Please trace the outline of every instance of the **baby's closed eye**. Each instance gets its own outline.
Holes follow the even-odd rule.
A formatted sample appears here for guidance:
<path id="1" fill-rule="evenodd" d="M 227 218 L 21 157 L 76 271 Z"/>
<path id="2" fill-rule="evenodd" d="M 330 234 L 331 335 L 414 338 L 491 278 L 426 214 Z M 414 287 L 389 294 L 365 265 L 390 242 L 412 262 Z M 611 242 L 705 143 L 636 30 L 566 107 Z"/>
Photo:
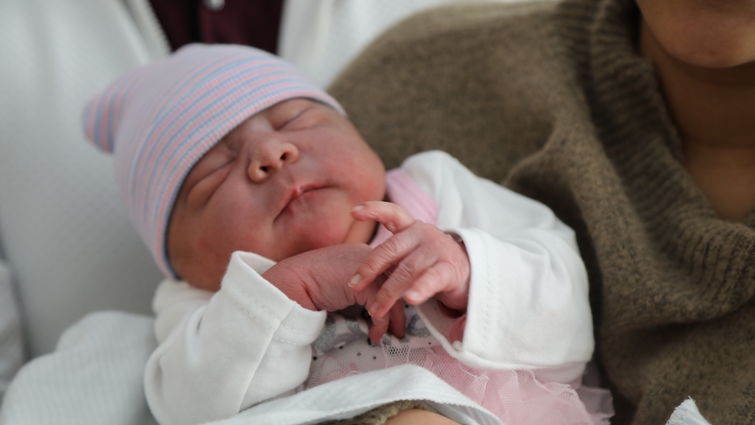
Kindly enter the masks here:
<path id="1" fill-rule="evenodd" d="M 237 155 L 231 149 L 225 148 L 212 151 L 205 155 L 190 173 L 191 179 L 187 178 L 186 182 L 190 185 L 188 190 L 187 203 L 189 207 L 198 207 L 204 205 L 213 193 L 225 179 L 230 171 Z"/>

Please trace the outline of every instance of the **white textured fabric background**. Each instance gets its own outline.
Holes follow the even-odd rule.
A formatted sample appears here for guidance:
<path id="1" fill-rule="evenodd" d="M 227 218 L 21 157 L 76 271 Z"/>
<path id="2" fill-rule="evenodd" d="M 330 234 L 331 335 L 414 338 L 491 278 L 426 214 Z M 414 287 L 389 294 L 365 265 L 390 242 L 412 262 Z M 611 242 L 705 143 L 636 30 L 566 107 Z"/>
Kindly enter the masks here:
<path id="1" fill-rule="evenodd" d="M 111 79 L 133 65 L 150 59 L 149 51 L 133 24 L 126 6 L 113 7 L 111 2 L 99 0 L 79 0 L 72 2 L 33 0 L 3 0 L 0 12 L 0 46 L 6 66 L 0 68 L 0 195 L 0 224 L 2 228 L 3 246 L 21 302 L 21 308 L 32 356 L 51 350 L 63 329 L 89 311 L 111 308 L 149 313 L 149 300 L 159 276 L 127 220 L 116 191 L 109 158 L 89 146 L 81 131 L 81 109 L 85 101 Z M 115 23 L 121 31 L 112 31 Z"/>
<path id="2" fill-rule="evenodd" d="M 11 278 L 9 269 L 2 260 L 2 253 L 0 253 L 0 401 L 1 401 L 11 379 L 16 371 L 23 362 L 24 357 L 23 342 L 16 304 L 16 299 L 15 294 L 11 285 Z"/>
<path id="3" fill-rule="evenodd" d="M 41 356 L 33 360 L 18 373 L 0 411 L 0 425 L 152 425 L 156 424 L 147 406 L 143 391 L 142 374 L 143 366 L 155 346 L 152 330 L 152 320 L 145 316 L 116 312 L 93 313 L 78 322 L 63 334 L 53 355 Z"/>

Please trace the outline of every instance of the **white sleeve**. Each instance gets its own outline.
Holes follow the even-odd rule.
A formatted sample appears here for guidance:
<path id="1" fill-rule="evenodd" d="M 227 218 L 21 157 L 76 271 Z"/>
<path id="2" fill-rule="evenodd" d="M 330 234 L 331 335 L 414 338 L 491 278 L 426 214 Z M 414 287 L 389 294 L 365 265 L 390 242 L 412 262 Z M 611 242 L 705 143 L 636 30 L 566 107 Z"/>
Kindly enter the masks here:
<path id="1" fill-rule="evenodd" d="M 542 204 L 475 175 L 449 155 L 439 152 L 430 152 L 410 157 L 402 167 L 426 189 L 439 205 L 438 225 L 442 230 L 455 232 L 463 239 L 471 264 L 470 291 L 462 341 L 449 341 L 448 334 L 456 320 L 443 313 L 435 301 L 424 304 L 419 310 L 434 335 L 453 356 L 470 365 L 481 368 L 539 369 L 550 370 L 552 379 L 567 381 L 579 377 L 591 356 L 594 347 L 586 270 L 579 254 L 574 232 L 557 218 L 549 208 Z"/>
<path id="2" fill-rule="evenodd" d="M 311 344 L 321 332 L 326 318 L 325 312 L 307 310 L 292 300 L 261 276 L 261 270 L 270 261 L 254 254 L 237 252 L 232 256 L 220 290 L 215 294 L 194 288 L 183 282 L 163 281 L 155 296 L 156 332 L 160 345 L 150 357 L 145 372 L 145 392 L 152 412 L 160 424 L 194 424 L 229 417 L 252 405 L 274 397 L 291 393 L 304 382 L 308 374 L 311 358 Z"/>

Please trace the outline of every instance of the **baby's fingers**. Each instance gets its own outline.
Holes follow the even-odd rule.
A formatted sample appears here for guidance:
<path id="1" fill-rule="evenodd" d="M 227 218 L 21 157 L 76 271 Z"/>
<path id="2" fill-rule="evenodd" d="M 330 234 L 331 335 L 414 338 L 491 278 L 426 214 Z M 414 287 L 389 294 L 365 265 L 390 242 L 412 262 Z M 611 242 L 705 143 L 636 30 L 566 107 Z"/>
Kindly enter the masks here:
<path id="1" fill-rule="evenodd" d="M 404 302 L 397 302 L 390 311 L 389 315 L 390 321 L 390 332 L 395 336 L 402 339 L 405 335 L 406 325 L 406 319 L 404 307 Z"/>
<path id="2" fill-rule="evenodd" d="M 372 282 L 383 274 L 392 269 L 402 262 L 405 257 L 416 249 L 417 243 L 419 242 L 415 235 L 410 231 L 400 233 L 391 237 L 381 244 L 376 247 L 370 252 L 357 269 L 356 273 L 349 282 L 349 286 L 355 290 L 360 291 L 367 287 Z M 395 270 L 390 273 L 392 277 Z"/>
<path id="3" fill-rule="evenodd" d="M 416 305 L 422 304 L 430 298 L 452 286 L 456 279 L 453 267 L 450 263 L 441 260 L 425 270 L 419 278 L 415 280 L 411 287 L 404 293 L 403 297 L 409 304 Z"/>
<path id="4" fill-rule="evenodd" d="M 435 263 L 436 259 L 423 250 L 415 250 L 400 261 L 386 281 L 381 285 L 374 301 L 370 304 L 367 307 L 373 317 L 381 317 L 388 313 L 393 306 L 403 297 L 407 291 L 414 287 L 415 283 L 420 277 L 424 275 L 425 271 Z"/>
<path id="5" fill-rule="evenodd" d="M 369 336 L 370 340 L 373 344 L 377 344 L 388 329 L 395 336 L 402 339 L 405 335 L 406 323 L 406 318 L 403 303 L 399 302 L 392 307 L 389 314 L 380 318 L 371 317 L 372 325 L 369 331 Z"/>
<path id="6" fill-rule="evenodd" d="M 388 230 L 394 234 L 403 230 L 412 224 L 414 220 L 405 210 L 396 204 L 382 201 L 369 201 L 356 207 L 352 211 L 352 216 L 358 220 L 373 220 L 382 224 Z"/>
<path id="7" fill-rule="evenodd" d="M 388 316 L 383 317 L 379 318 L 371 317 L 372 324 L 369 330 L 368 334 L 370 341 L 374 344 L 379 343 L 383 335 L 388 331 L 390 324 L 390 320 Z"/>

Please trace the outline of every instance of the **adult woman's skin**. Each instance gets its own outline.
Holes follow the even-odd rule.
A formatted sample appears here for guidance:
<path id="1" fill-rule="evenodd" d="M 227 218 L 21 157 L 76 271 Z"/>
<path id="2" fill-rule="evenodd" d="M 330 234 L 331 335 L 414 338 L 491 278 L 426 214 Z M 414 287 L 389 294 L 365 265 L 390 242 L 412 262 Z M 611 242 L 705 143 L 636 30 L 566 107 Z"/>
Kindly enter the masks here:
<path id="1" fill-rule="evenodd" d="M 643 54 L 656 68 L 673 118 L 679 129 L 684 155 L 683 164 L 699 188 L 703 191 L 720 218 L 744 222 L 755 204 L 755 97 L 755 1 L 666 1 L 638 0 L 644 18 L 640 30 L 640 47 Z"/>
<path id="2" fill-rule="evenodd" d="M 682 401 L 693 397 L 704 416 L 714 425 L 755 423 L 755 223 L 755 11 L 752 0 L 564 0 L 558 3 L 448 7 L 411 19 L 381 37 L 330 88 L 363 134 L 390 166 L 412 152 L 432 148 L 447 150 L 478 173 L 547 203 L 576 231 L 590 275 L 597 344 L 596 356 L 605 384 L 614 391 L 617 424 L 663 424 Z"/>

